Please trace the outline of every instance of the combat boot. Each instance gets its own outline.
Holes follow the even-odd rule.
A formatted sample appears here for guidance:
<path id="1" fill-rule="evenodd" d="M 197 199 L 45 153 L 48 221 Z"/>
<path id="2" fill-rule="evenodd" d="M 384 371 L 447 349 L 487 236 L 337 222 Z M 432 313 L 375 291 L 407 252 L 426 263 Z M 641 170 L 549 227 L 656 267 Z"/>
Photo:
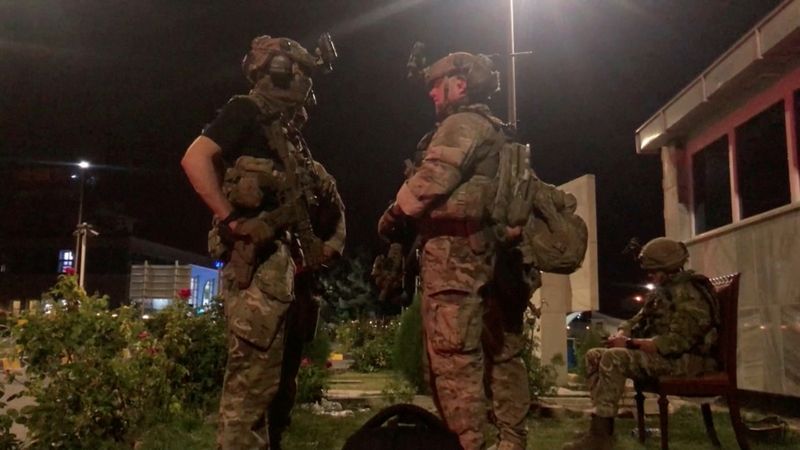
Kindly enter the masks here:
<path id="1" fill-rule="evenodd" d="M 592 415 L 589 433 L 576 440 L 570 442 L 563 446 L 561 450 L 613 450 L 614 439 L 613 438 L 613 418 L 606 418 Z"/>

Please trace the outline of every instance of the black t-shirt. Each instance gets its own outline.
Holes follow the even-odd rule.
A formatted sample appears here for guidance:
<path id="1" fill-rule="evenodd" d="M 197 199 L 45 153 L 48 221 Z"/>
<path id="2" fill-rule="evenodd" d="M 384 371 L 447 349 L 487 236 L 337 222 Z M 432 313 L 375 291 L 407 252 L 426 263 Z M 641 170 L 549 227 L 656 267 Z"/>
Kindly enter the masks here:
<path id="1" fill-rule="evenodd" d="M 224 160 L 228 166 L 232 165 L 239 156 L 246 156 L 265 157 L 265 152 L 268 148 L 267 141 L 258 119 L 260 111 L 255 103 L 245 97 L 234 97 L 220 110 L 218 116 L 202 130 L 202 134 L 210 139 L 221 147 Z"/>
<path id="2" fill-rule="evenodd" d="M 202 134 L 210 139 L 221 147 L 223 159 L 226 167 L 232 167 L 240 156 L 251 156 L 261 158 L 271 158 L 275 161 L 278 168 L 282 167 L 281 163 L 270 150 L 262 126 L 259 122 L 260 110 L 254 102 L 245 97 L 233 97 L 220 111 L 216 118 L 203 129 Z M 275 193 L 265 193 L 260 207 L 247 211 L 239 210 L 246 215 L 263 210 L 271 210 L 280 205 Z"/>

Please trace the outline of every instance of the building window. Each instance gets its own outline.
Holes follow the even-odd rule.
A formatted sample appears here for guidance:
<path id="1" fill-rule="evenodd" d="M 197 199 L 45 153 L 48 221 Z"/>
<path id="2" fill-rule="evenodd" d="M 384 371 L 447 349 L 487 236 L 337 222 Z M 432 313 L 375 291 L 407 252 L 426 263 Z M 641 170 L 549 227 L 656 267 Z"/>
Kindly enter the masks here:
<path id="1" fill-rule="evenodd" d="M 788 174 L 788 155 L 786 143 L 786 131 L 783 102 L 781 101 L 770 107 L 736 129 L 736 157 L 741 218 L 746 218 L 790 203 L 790 192 Z"/>
<path id="2" fill-rule="evenodd" d="M 198 288 L 199 282 L 199 276 L 193 276 L 190 281 L 190 290 L 192 298 L 192 305 L 195 306 L 201 305 L 200 298 L 201 293 Z"/>
<path id="3" fill-rule="evenodd" d="M 695 153 L 692 158 L 693 195 L 695 226 L 695 233 L 698 234 L 731 223 L 732 219 L 730 177 L 728 142 L 726 135 Z"/>
<path id="4" fill-rule="evenodd" d="M 215 294 L 215 280 L 211 279 L 205 282 L 203 290 L 203 298 L 202 305 L 206 305 L 209 304 L 212 298 Z"/>
<path id="5" fill-rule="evenodd" d="M 60 250 L 59 253 L 57 272 L 60 273 L 64 273 L 67 268 L 74 268 L 74 252 L 71 250 Z"/>

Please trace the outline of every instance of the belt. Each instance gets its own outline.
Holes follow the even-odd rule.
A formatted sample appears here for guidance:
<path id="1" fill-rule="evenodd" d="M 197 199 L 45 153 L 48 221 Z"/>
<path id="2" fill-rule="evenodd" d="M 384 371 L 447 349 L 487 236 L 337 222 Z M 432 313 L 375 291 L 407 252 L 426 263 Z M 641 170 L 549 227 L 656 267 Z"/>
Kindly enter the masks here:
<path id="1" fill-rule="evenodd" d="M 459 220 L 431 220 L 423 221 L 419 226 L 419 233 L 423 240 L 428 240 L 436 237 L 447 236 L 468 238 L 484 231 L 486 226 L 478 222 Z"/>

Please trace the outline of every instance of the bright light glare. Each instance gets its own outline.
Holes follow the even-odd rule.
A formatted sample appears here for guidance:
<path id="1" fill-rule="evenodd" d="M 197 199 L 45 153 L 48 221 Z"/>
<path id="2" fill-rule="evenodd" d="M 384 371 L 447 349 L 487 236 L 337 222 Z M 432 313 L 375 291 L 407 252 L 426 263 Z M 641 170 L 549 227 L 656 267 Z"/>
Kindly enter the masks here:
<path id="1" fill-rule="evenodd" d="M 651 290 L 651 291 L 655 289 L 655 285 L 652 283 L 647 283 L 645 286 L 646 289 Z"/>
<path id="2" fill-rule="evenodd" d="M 90 163 L 87 161 L 83 160 L 78 163 L 78 167 L 79 167 L 82 169 L 87 169 L 90 167 Z"/>

